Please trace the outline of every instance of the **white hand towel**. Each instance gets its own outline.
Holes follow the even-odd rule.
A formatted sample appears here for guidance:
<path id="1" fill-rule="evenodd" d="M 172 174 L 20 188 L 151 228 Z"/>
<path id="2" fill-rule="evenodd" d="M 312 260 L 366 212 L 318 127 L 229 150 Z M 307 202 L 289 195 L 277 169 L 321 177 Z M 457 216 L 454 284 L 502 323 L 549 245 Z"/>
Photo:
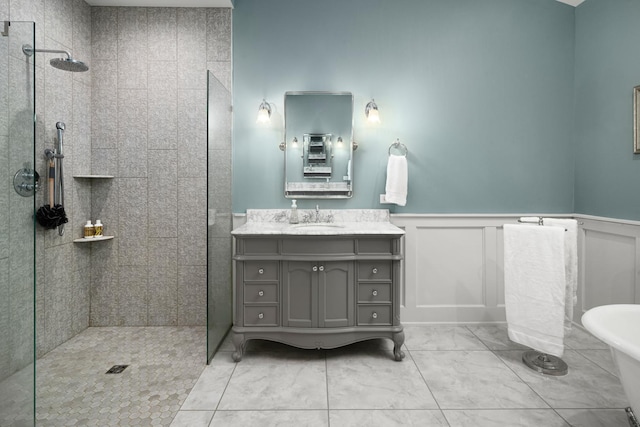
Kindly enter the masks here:
<path id="1" fill-rule="evenodd" d="M 577 256 L 578 252 L 577 241 L 577 234 L 578 228 L 577 221 L 573 219 L 544 218 L 542 223 L 546 226 L 558 226 L 565 229 L 565 265 L 566 285 L 565 308 L 565 319 L 564 324 L 566 335 L 571 331 L 573 316 L 573 310 L 574 306 L 577 302 L 577 283 L 578 267 Z"/>
<path id="2" fill-rule="evenodd" d="M 564 351 L 564 308 L 566 287 L 565 282 L 564 229 L 557 227 L 546 227 L 535 225 L 524 225 L 504 224 L 504 270 L 505 304 L 509 338 L 515 342 L 522 344 L 544 353 L 561 357 Z"/>
<path id="3" fill-rule="evenodd" d="M 388 203 L 394 203 L 400 206 L 405 206 L 408 187 L 408 166 L 406 156 L 400 156 L 391 154 L 388 158 L 385 201 Z"/>

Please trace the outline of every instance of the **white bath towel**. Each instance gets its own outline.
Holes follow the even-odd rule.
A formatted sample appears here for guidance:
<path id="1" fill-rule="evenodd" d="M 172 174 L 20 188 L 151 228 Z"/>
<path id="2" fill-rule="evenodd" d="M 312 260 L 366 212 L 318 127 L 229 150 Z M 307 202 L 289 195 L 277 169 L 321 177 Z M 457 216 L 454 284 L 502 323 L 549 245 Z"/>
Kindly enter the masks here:
<path id="1" fill-rule="evenodd" d="M 557 227 L 546 227 L 535 225 L 524 225 L 504 224 L 504 270 L 505 304 L 509 338 L 515 342 L 522 344 L 544 353 L 562 357 L 564 350 L 564 328 L 565 282 L 564 229 Z"/>
<path id="2" fill-rule="evenodd" d="M 389 155 L 387 167 L 386 190 L 385 199 L 387 203 L 394 203 L 400 206 L 405 206 L 406 202 L 408 187 L 408 166 L 406 156 L 392 155 Z"/>
<path id="3" fill-rule="evenodd" d="M 544 218 L 542 223 L 546 226 L 558 226 L 565 229 L 565 268 L 566 284 L 565 307 L 565 319 L 564 323 L 565 331 L 565 335 L 571 331 L 573 316 L 573 309 L 577 301 L 577 282 L 578 268 L 577 255 L 578 251 L 577 238 L 578 225 L 576 220 L 568 219 Z"/>

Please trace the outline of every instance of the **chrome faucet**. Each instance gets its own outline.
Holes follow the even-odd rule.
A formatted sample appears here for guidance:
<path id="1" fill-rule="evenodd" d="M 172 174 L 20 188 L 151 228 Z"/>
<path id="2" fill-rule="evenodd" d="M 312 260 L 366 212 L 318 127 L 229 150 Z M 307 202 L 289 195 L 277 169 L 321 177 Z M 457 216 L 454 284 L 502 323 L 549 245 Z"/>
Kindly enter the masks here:
<path id="1" fill-rule="evenodd" d="M 316 218 L 315 222 L 317 223 L 321 221 L 318 220 L 320 219 L 319 214 L 319 206 L 317 203 L 315 211 L 316 213 Z"/>

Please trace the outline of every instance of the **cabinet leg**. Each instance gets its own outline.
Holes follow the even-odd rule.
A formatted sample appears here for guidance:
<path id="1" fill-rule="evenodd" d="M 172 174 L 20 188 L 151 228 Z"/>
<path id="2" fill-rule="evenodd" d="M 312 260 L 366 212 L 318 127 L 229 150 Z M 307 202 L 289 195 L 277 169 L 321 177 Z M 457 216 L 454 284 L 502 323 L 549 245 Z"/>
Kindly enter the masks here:
<path id="1" fill-rule="evenodd" d="M 401 350 L 402 345 L 404 344 L 405 336 L 403 331 L 399 331 L 401 332 L 394 333 L 392 338 L 394 343 L 394 357 L 396 361 L 400 361 L 405 357 L 405 353 Z"/>
<path id="2" fill-rule="evenodd" d="M 235 348 L 235 352 L 232 354 L 232 358 L 234 362 L 238 362 L 242 360 L 243 354 L 243 349 L 245 341 L 244 338 L 244 334 L 242 334 L 234 333 L 232 339 Z"/>

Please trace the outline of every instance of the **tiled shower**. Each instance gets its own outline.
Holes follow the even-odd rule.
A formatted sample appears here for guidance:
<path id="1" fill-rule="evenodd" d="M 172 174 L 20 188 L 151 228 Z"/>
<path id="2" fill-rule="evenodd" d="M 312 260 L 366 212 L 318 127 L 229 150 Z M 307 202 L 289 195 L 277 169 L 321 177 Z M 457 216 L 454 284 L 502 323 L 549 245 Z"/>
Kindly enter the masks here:
<path id="1" fill-rule="evenodd" d="M 48 66 L 50 55 L 36 54 L 35 90 L 36 106 L 35 168 L 43 177 L 46 169 L 45 148 L 53 148 L 56 136 L 55 122 L 65 121 L 65 207 L 69 219 L 64 236 L 36 226 L 35 244 L 36 276 L 36 357 L 41 357 L 89 327 L 114 326 L 206 326 L 207 250 L 215 260 L 214 280 L 230 278 L 231 147 L 230 134 L 215 135 L 214 145 L 207 150 L 207 80 L 209 73 L 225 90 L 231 91 L 231 9 L 90 7 L 84 0 L 0 0 L 0 15 L 4 21 L 35 21 L 35 45 L 40 48 L 70 50 L 74 57 L 89 64 L 89 73 L 67 73 Z M 0 300 L 5 301 L 10 285 L 21 272 L 9 267 L 9 241 L 0 232 L 0 262 L 4 265 L 0 279 Z M 87 220 L 102 220 L 105 234 L 116 236 L 113 240 L 83 244 L 74 243 Z M 207 195 L 215 202 L 210 221 L 216 224 L 207 249 Z M 73 175 L 110 174 L 114 179 L 73 179 Z M 36 208 L 46 203 L 46 191 L 36 193 Z M 8 330 L 0 327 L 0 342 L 8 342 Z M 8 193 L 0 198 L 2 209 L 8 209 Z M 210 157 L 209 186 L 207 179 L 207 153 Z M 0 382 L 13 372 L 1 372 Z M 202 360 L 206 358 L 203 335 Z"/>

